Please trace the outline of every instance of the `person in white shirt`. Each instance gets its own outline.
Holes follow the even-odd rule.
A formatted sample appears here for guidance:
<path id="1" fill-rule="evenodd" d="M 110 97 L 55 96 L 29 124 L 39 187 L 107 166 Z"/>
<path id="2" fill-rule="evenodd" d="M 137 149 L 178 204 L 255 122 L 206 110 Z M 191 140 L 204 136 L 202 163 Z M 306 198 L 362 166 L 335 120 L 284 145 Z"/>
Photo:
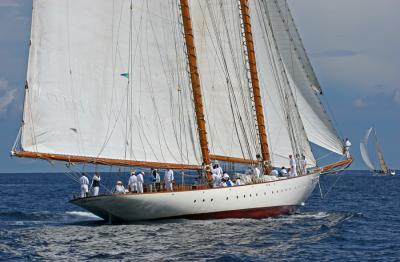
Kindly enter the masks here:
<path id="1" fill-rule="evenodd" d="M 256 167 L 258 166 L 254 167 L 253 171 L 253 175 L 258 178 L 259 178 L 261 173 L 258 167 Z"/>
<path id="2" fill-rule="evenodd" d="M 137 192 L 139 193 L 143 193 L 144 176 L 144 172 L 142 172 L 138 174 L 137 177 Z"/>
<path id="3" fill-rule="evenodd" d="M 168 191 L 173 191 L 173 184 L 174 178 L 174 174 L 172 169 L 168 169 L 165 173 L 164 178 L 165 189 Z"/>
<path id="4" fill-rule="evenodd" d="M 98 196 L 99 192 L 100 184 L 101 179 L 100 174 L 99 172 L 96 172 L 92 179 L 92 184 L 93 196 Z"/>
<path id="5" fill-rule="evenodd" d="M 280 176 L 285 177 L 286 177 L 288 173 L 285 167 L 282 167 L 280 171 Z"/>
<path id="6" fill-rule="evenodd" d="M 220 168 L 217 161 L 213 166 L 211 170 L 211 173 L 216 175 L 216 187 L 222 186 L 221 185 L 222 178 L 223 174 L 223 171 L 221 167 Z"/>
<path id="7" fill-rule="evenodd" d="M 349 158 L 351 157 L 350 152 L 351 151 L 349 151 L 352 144 L 351 143 L 348 138 L 346 138 L 345 143 L 345 152 L 346 158 L 350 159 Z"/>
<path id="8" fill-rule="evenodd" d="M 240 178 L 241 177 L 237 177 L 235 183 L 236 186 L 238 186 L 242 185 Z"/>
<path id="9" fill-rule="evenodd" d="M 293 157 L 292 155 L 289 155 L 290 172 L 290 176 L 293 177 L 297 176 L 297 170 L 296 161 Z"/>
<path id="10" fill-rule="evenodd" d="M 89 180 L 84 172 L 83 173 L 82 171 L 81 176 L 79 180 L 81 189 L 81 198 L 83 198 L 87 196 L 89 185 Z"/>
<path id="11" fill-rule="evenodd" d="M 125 194 L 125 189 L 121 181 L 117 181 L 117 183 L 114 189 L 113 193 L 118 194 Z"/>
<path id="12" fill-rule="evenodd" d="M 270 173 L 271 176 L 275 176 L 278 177 L 279 175 L 279 173 L 276 168 L 273 168 L 273 169 Z"/>
<path id="13" fill-rule="evenodd" d="M 128 181 L 128 190 L 133 193 L 133 192 L 137 192 L 137 183 L 138 181 L 136 176 L 135 171 L 132 171 L 130 177 Z"/>
<path id="14" fill-rule="evenodd" d="M 302 157 L 300 161 L 300 165 L 301 173 L 303 174 L 307 174 L 307 169 L 306 164 L 307 166 L 307 161 L 304 155 L 302 155 Z"/>
<path id="15" fill-rule="evenodd" d="M 219 179 L 217 175 L 218 174 L 213 173 L 211 174 L 212 180 L 212 186 L 213 188 L 217 188 L 218 187 L 218 183 Z"/>

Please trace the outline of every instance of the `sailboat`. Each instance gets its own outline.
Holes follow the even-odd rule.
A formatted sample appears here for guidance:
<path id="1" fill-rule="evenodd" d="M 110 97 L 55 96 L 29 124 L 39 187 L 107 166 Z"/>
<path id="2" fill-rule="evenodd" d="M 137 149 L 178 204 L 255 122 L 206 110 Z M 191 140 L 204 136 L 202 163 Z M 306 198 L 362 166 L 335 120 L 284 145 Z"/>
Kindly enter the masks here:
<path id="1" fill-rule="evenodd" d="M 384 157 L 382 151 L 378 142 L 378 139 L 375 128 L 371 127 L 367 131 L 363 140 L 361 141 L 360 146 L 360 150 L 362 158 L 364 162 L 372 173 L 376 175 L 378 175 L 389 176 L 387 175 L 393 176 L 395 175 L 395 171 L 388 168 L 388 167 L 384 159 Z M 370 159 L 367 148 L 368 144 L 369 137 L 371 134 L 373 130 L 373 135 L 375 139 L 375 147 L 378 157 L 379 161 L 380 169 L 375 168 Z"/>
<path id="2" fill-rule="evenodd" d="M 343 159 L 343 145 L 321 101 L 322 91 L 305 50 L 286 1 L 282 0 L 199 1 L 191 0 L 75 0 L 33 0 L 31 36 L 23 116 L 20 135 L 12 152 L 13 156 L 66 162 L 72 167 L 83 165 L 98 165 L 198 171 L 200 179 L 196 185 L 174 187 L 174 191 L 114 194 L 72 199 L 71 203 L 81 207 L 110 222 L 173 218 L 207 219 L 212 218 L 260 218 L 291 214 L 306 201 L 319 181 L 320 175 L 350 166 L 352 159 Z M 262 172 L 262 177 L 252 177 L 245 185 L 214 188 L 210 186 L 212 164 L 216 161 L 240 165 L 258 166 Z M 269 175 L 272 169 L 289 165 L 289 155 L 304 156 L 307 166 L 297 172 L 298 176 L 278 177 Z M 323 166 L 318 166 L 310 143 L 337 154 L 339 160 Z"/>

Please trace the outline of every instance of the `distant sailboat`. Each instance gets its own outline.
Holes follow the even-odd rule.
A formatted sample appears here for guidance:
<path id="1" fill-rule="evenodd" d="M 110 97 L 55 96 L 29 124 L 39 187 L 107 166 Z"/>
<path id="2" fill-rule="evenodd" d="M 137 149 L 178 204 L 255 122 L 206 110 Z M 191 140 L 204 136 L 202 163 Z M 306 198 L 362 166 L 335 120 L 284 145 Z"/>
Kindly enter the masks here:
<path id="1" fill-rule="evenodd" d="M 145 194 L 104 195 L 73 199 L 71 202 L 107 220 L 129 221 L 177 217 L 194 218 L 260 218 L 292 213 L 307 200 L 317 184 L 321 173 L 328 173 L 337 168 L 346 168 L 353 161 L 349 157 L 319 168 L 311 148 L 310 142 L 341 156 L 343 145 L 320 100 L 322 92 L 295 25 L 286 1 L 259 1 L 119 0 L 58 0 L 33 0 L 32 28 L 24 110 L 20 141 L 12 151 L 14 156 L 66 162 L 70 164 L 84 164 L 198 171 L 200 182 L 194 185 L 176 185 L 173 192 L 164 190 L 145 190 Z M 216 161 L 258 166 L 263 175 L 238 186 L 211 188 L 211 166 Z M 268 175 L 272 169 L 289 165 L 289 155 L 305 157 L 307 167 L 291 177 L 277 177 Z"/>
<path id="2" fill-rule="evenodd" d="M 369 169 L 372 172 L 377 175 L 395 175 L 395 171 L 389 169 L 384 159 L 384 157 L 378 141 L 376 130 L 372 127 L 368 129 L 364 138 L 361 142 L 360 145 L 360 149 L 362 158 Z M 369 137 L 374 130 L 375 146 L 379 161 L 380 169 L 375 168 L 375 167 L 371 161 L 368 152 L 367 148 Z"/>

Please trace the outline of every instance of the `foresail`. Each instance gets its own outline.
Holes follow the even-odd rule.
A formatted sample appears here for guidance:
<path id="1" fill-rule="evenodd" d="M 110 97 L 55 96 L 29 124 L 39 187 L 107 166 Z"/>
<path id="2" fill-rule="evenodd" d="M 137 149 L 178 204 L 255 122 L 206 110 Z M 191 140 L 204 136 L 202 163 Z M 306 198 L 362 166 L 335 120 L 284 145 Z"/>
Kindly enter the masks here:
<path id="1" fill-rule="evenodd" d="M 264 11 L 268 12 L 270 19 L 273 32 L 279 50 L 279 54 L 287 69 L 286 73 L 292 82 L 293 92 L 296 97 L 296 101 L 309 141 L 338 154 L 342 154 L 342 143 L 327 114 L 320 100 L 320 87 L 308 59 L 293 20 L 286 0 L 268 1 L 259 0 L 258 2 L 262 4 Z"/>
<path id="2" fill-rule="evenodd" d="M 254 43 L 257 59 L 258 72 L 262 93 L 263 103 L 268 136 L 268 140 L 271 156 L 272 166 L 287 166 L 289 162 L 288 156 L 297 153 L 304 154 L 309 166 L 315 166 L 316 162 L 312 152 L 301 122 L 298 110 L 295 106 L 295 98 L 291 90 L 288 79 L 285 73 L 285 67 L 280 58 L 279 51 L 270 27 L 268 14 L 265 10 L 265 1 L 249 1 L 250 4 Z"/>
<path id="3" fill-rule="evenodd" d="M 364 162 L 371 171 L 375 170 L 375 169 L 370 159 L 367 148 L 369 137 L 371 133 L 372 129 L 371 127 L 370 129 L 368 129 L 364 138 L 361 142 L 360 145 L 360 150 L 362 158 Z"/>
<path id="4" fill-rule="evenodd" d="M 24 121 L 21 144 L 24 151 L 79 156 L 167 163 L 175 163 L 201 165 L 201 155 L 190 86 L 179 5 L 178 1 L 170 0 L 135 1 L 117 0 L 81 0 L 77 1 L 57 0 L 33 0 L 32 30 L 24 114 Z"/>
<path id="5" fill-rule="evenodd" d="M 256 154 L 260 152 L 255 119 L 248 79 L 248 71 L 246 67 L 246 58 L 244 50 L 239 6 L 237 1 L 225 0 L 217 1 L 211 0 L 197 1 L 190 1 L 190 5 L 198 66 L 205 107 L 206 123 L 210 154 L 234 158 L 247 159 L 256 159 Z"/>

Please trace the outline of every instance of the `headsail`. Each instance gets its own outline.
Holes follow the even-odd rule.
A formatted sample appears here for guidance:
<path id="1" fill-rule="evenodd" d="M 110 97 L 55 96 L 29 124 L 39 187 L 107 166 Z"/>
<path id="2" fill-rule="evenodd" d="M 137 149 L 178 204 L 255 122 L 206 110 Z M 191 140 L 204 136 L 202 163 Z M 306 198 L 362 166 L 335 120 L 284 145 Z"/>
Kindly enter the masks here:
<path id="1" fill-rule="evenodd" d="M 342 154 L 342 143 L 327 114 L 320 100 L 320 88 L 316 77 L 309 62 L 302 43 L 296 28 L 286 0 L 266 1 L 261 0 L 256 2 L 260 5 L 261 10 L 268 12 L 268 14 L 276 43 L 278 47 L 280 56 L 287 69 L 287 73 L 293 81 L 293 91 L 303 124 L 309 141 L 338 154 Z"/>
<path id="2" fill-rule="evenodd" d="M 54 1 L 48 0 L 33 0 L 32 31 L 26 94 L 21 143 L 24 151 L 87 157 L 132 160 L 145 162 L 180 163 L 195 165 L 201 165 L 201 157 L 189 78 L 179 5 L 178 1 L 169 0 L 139 1 L 113 0 Z"/>
<path id="3" fill-rule="evenodd" d="M 375 170 L 375 169 L 370 159 L 367 148 L 368 142 L 369 137 L 373 128 L 371 127 L 372 128 L 368 129 L 364 138 L 361 142 L 360 145 L 360 150 L 362 158 L 364 162 L 371 171 Z"/>

